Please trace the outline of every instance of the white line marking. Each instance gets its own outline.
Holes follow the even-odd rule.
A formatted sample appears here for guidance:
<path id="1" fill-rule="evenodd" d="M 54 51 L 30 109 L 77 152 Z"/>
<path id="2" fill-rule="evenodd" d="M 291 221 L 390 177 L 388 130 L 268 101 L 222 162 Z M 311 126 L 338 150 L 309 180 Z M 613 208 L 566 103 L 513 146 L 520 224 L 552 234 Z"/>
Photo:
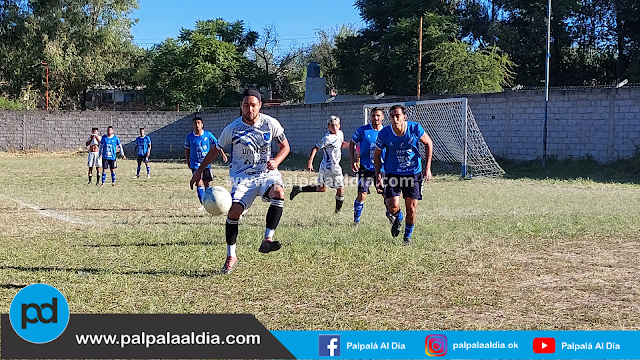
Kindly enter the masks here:
<path id="1" fill-rule="evenodd" d="M 20 206 L 27 207 L 35 211 L 42 216 L 55 218 L 55 219 L 67 222 L 74 224 L 80 224 L 85 225 L 90 223 L 85 222 L 85 221 L 73 218 L 66 215 L 55 212 L 51 210 L 46 210 L 39 206 L 27 203 L 17 199 L 14 199 L 0 193 L 0 196 L 6 199 L 10 200 L 19 204 Z"/>

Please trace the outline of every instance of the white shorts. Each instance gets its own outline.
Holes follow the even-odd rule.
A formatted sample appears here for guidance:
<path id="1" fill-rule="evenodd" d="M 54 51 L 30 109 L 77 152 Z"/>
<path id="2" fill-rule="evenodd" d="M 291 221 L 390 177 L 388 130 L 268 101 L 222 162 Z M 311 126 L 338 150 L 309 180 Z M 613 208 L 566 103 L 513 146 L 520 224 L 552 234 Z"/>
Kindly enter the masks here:
<path id="1" fill-rule="evenodd" d="M 88 167 L 102 167 L 102 160 L 99 156 L 99 152 L 89 152 L 88 157 L 88 164 L 87 162 Z"/>
<path id="2" fill-rule="evenodd" d="M 260 196 L 265 203 L 271 200 L 268 193 L 272 186 L 277 185 L 284 186 L 280 172 L 275 172 L 270 174 L 258 177 L 244 178 L 232 178 L 233 185 L 231 190 L 232 202 L 242 204 L 245 211 L 251 206 L 256 197 Z"/>
<path id="3" fill-rule="evenodd" d="M 330 169 L 320 169 L 318 179 L 318 185 L 323 184 L 331 188 L 335 189 L 344 187 L 344 179 L 341 168 L 339 167 L 333 171 Z"/>

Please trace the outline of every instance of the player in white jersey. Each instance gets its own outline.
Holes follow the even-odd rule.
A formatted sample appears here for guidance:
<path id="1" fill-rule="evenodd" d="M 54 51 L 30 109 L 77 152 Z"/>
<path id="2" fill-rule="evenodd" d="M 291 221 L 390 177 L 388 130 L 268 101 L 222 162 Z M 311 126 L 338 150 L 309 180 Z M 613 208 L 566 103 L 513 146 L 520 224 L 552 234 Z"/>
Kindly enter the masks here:
<path id="1" fill-rule="evenodd" d="M 85 145 L 89 147 L 88 162 L 87 161 L 88 169 L 88 185 L 90 185 L 92 181 L 92 171 L 94 166 L 96 169 L 96 185 L 100 185 L 100 168 L 102 168 L 102 160 L 99 154 L 99 148 L 101 140 L 101 137 L 98 132 L 98 128 L 92 128 L 92 132 Z"/>
<path id="2" fill-rule="evenodd" d="M 284 190 L 282 178 L 278 168 L 279 164 L 285 159 L 289 152 L 290 148 L 282 127 L 276 119 L 267 115 L 260 113 L 262 103 L 260 93 L 256 90 L 246 90 L 243 94 L 243 99 L 241 104 L 242 116 L 225 127 L 218 141 L 218 145 L 208 153 L 194 174 L 190 182 L 191 187 L 201 179 L 204 170 L 225 146 L 231 145 L 231 162 L 229 169 L 232 186 L 231 192 L 233 204 L 227 216 L 226 226 L 227 257 L 222 270 L 222 274 L 229 274 L 237 264 L 236 247 L 239 220 L 244 211 L 248 210 L 256 197 L 260 196 L 264 202 L 271 202 L 266 217 L 266 228 L 263 240 L 259 249 L 260 253 L 266 253 L 279 250 L 281 246 L 279 242 L 273 240 L 273 236 L 282 215 L 284 200 Z M 272 158 L 271 145 L 274 140 L 280 149 L 276 156 Z"/>
<path id="3" fill-rule="evenodd" d="M 313 164 L 313 160 L 318 150 L 323 150 L 323 158 L 319 170 L 318 185 L 301 187 L 297 185 L 294 186 L 290 195 L 290 200 L 293 200 L 295 196 L 302 192 L 326 192 L 327 186 L 336 189 L 336 201 L 335 214 L 340 211 L 344 201 L 344 180 L 342 170 L 340 163 L 342 152 L 341 148 L 347 148 L 350 144 L 345 142 L 343 133 L 340 129 L 340 119 L 336 116 L 330 116 L 328 120 L 328 131 L 325 135 L 314 147 L 311 152 L 307 166 L 307 171 L 314 171 Z"/>

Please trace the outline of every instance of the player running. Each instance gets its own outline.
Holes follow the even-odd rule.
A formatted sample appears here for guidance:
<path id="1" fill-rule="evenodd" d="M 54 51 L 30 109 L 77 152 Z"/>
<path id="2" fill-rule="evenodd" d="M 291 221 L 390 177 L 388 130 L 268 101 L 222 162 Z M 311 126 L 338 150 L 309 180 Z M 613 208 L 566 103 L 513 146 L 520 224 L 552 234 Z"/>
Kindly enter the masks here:
<path id="1" fill-rule="evenodd" d="M 135 142 L 137 149 L 137 172 L 134 178 L 139 178 L 140 171 L 141 167 L 141 163 L 144 162 L 146 166 L 147 172 L 147 178 L 150 178 L 150 174 L 149 159 L 151 148 L 151 139 L 145 135 L 145 130 L 142 126 L 139 130 L 140 136 L 136 138 Z"/>
<path id="2" fill-rule="evenodd" d="M 106 171 L 109 167 L 111 174 L 112 186 L 115 186 L 116 182 L 116 178 L 115 169 L 117 168 L 116 159 L 116 154 L 119 149 L 123 160 L 126 160 L 126 158 L 122 144 L 119 139 L 114 133 L 114 128 L 110 125 L 107 129 L 107 135 L 101 138 L 100 149 L 100 156 L 102 159 L 103 168 L 102 179 L 100 186 L 104 186 L 106 178 Z"/>
<path id="3" fill-rule="evenodd" d="M 231 145 L 232 151 L 229 169 L 232 186 L 231 194 L 233 203 L 227 216 L 226 227 L 227 257 L 222 269 L 223 274 L 230 274 L 237 264 L 236 245 L 238 230 L 238 222 L 243 212 L 249 209 L 256 197 L 261 197 L 263 201 L 271 203 L 266 216 L 266 230 L 259 251 L 265 253 L 279 250 L 281 246 L 280 242 L 274 240 L 273 236 L 283 212 L 284 196 L 283 180 L 277 166 L 289 155 L 290 147 L 280 123 L 274 118 L 261 113 L 261 95 L 256 89 L 244 91 L 241 106 L 242 115 L 224 128 L 216 147 L 209 152 L 193 175 L 190 183 L 191 187 L 198 182 L 209 164 L 225 146 Z M 272 158 L 271 145 L 274 140 L 280 149 L 276 156 Z"/>
<path id="4" fill-rule="evenodd" d="M 392 221 L 391 233 L 393 237 L 398 237 L 403 216 L 400 209 L 399 196 L 401 192 L 405 201 L 407 216 L 404 234 L 403 245 L 409 245 L 416 220 L 417 202 L 422 199 L 422 184 L 423 180 L 429 181 L 432 177 L 431 170 L 431 164 L 433 148 L 432 140 L 419 123 L 407 121 L 406 108 L 401 105 L 395 105 L 390 108 L 391 126 L 384 127 L 379 133 L 374 154 L 375 175 L 377 180 L 377 188 L 385 191 L 387 208 L 391 215 Z M 426 165 L 423 172 L 420 153 L 418 147 L 418 141 L 425 145 Z M 386 174 L 384 183 L 381 174 L 383 149 L 385 151 L 384 163 Z"/>
<path id="5" fill-rule="evenodd" d="M 379 108 L 373 108 L 371 111 L 371 123 L 358 128 L 353 135 L 349 147 L 349 152 L 352 171 L 357 174 L 358 182 L 358 195 L 354 202 L 354 224 L 359 224 L 365 201 L 371 185 L 375 186 L 375 178 L 374 155 L 376 141 L 379 133 L 383 128 L 382 122 L 384 119 L 384 112 Z M 356 146 L 359 143 L 359 153 L 357 155 Z M 384 201 L 384 192 L 381 193 Z M 383 168 L 380 173 L 384 173 Z M 382 156 L 384 159 L 384 151 Z M 359 154 L 359 162 L 357 160 Z"/>
<path id="6" fill-rule="evenodd" d="M 193 131 L 186 138 L 184 143 L 185 153 L 186 161 L 193 175 L 204 161 L 207 154 L 217 145 L 218 141 L 212 133 L 203 129 L 203 119 L 197 116 L 192 119 Z M 213 179 L 211 172 L 211 162 L 215 157 L 207 164 L 197 184 L 197 195 L 201 205 L 198 210 L 203 210 L 202 201 L 206 188 L 210 188 L 210 183 Z M 222 157 L 225 163 L 228 161 L 226 154 L 222 151 Z"/>
<path id="7" fill-rule="evenodd" d="M 323 150 L 324 154 L 319 170 L 318 185 L 301 187 L 295 184 L 290 195 L 290 200 L 293 200 L 295 196 L 302 192 L 326 192 L 327 186 L 336 189 L 336 202 L 335 211 L 336 215 L 341 209 L 344 201 L 344 194 L 345 190 L 342 169 L 340 165 L 341 155 L 341 149 L 350 146 L 345 142 L 343 133 L 340 129 L 340 119 L 336 116 L 330 116 L 328 122 L 328 131 L 325 135 L 314 147 L 311 151 L 306 170 L 313 172 L 313 161 L 318 150 Z"/>
<path id="8" fill-rule="evenodd" d="M 88 161 L 87 163 L 88 167 L 88 181 L 87 185 L 90 185 L 92 181 L 92 172 L 94 166 L 96 169 L 96 185 L 100 185 L 100 168 L 102 168 L 102 161 L 99 155 L 99 150 L 101 139 L 101 137 L 98 132 L 98 128 L 92 128 L 92 132 L 89 138 L 86 142 L 86 144 L 89 148 Z"/>

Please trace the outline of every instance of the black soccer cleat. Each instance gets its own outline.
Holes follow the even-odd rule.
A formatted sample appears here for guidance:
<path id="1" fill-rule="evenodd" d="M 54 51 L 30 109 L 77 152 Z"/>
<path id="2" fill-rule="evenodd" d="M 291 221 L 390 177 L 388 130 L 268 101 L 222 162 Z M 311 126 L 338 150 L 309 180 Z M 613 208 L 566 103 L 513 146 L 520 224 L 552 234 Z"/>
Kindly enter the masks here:
<path id="1" fill-rule="evenodd" d="M 270 241 L 266 239 L 264 239 L 261 244 L 260 249 L 259 247 L 259 252 L 264 253 L 268 253 L 270 252 L 279 250 L 281 247 L 281 243 L 277 241 Z"/>
<path id="2" fill-rule="evenodd" d="M 409 237 L 404 237 L 402 244 L 404 246 L 409 246 L 411 243 L 411 238 Z"/>
<path id="3" fill-rule="evenodd" d="M 290 200 L 293 200 L 295 196 L 299 194 L 301 191 L 301 187 L 297 185 L 294 185 L 292 190 L 290 194 Z"/>
<path id="4" fill-rule="evenodd" d="M 400 232 L 400 228 L 402 224 L 402 219 L 399 214 L 395 217 L 395 218 L 391 228 L 391 235 L 394 237 L 398 237 L 398 236 Z"/>

